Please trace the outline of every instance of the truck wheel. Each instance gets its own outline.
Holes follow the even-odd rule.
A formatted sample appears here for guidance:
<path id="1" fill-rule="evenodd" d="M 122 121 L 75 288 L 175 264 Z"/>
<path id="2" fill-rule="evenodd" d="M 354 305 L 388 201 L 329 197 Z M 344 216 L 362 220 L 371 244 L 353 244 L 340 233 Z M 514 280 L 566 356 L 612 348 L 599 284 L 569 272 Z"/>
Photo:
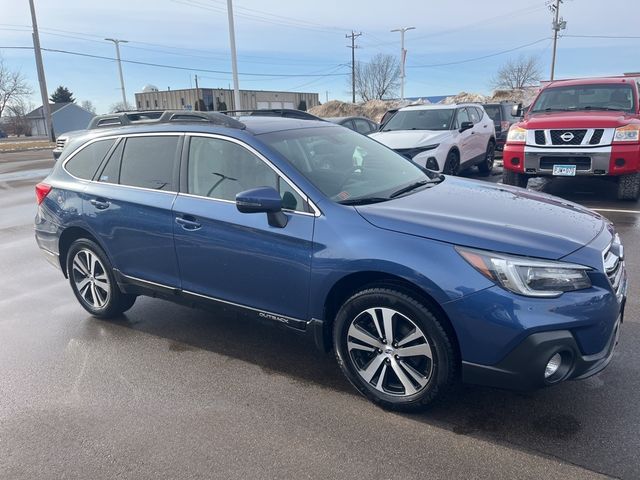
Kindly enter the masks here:
<path id="1" fill-rule="evenodd" d="M 523 188 L 526 188 L 528 181 L 528 177 L 524 174 L 505 169 L 503 171 L 503 184 L 515 186 Z"/>
<path id="2" fill-rule="evenodd" d="M 452 342 L 436 313 L 415 298 L 391 288 L 370 288 L 357 293 L 344 303 L 337 315 L 334 326 L 333 339 L 338 362 L 344 374 L 357 390 L 373 402 L 387 409 L 413 411 L 422 409 L 438 396 L 453 382 L 458 363 Z"/>
<path id="3" fill-rule="evenodd" d="M 617 196 L 618 200 L 638 200 L 640 193 L 640 173 L 633 173 L 635 174 L 624 175 L 620 176 L 618 180 L 618 189 Z"/>

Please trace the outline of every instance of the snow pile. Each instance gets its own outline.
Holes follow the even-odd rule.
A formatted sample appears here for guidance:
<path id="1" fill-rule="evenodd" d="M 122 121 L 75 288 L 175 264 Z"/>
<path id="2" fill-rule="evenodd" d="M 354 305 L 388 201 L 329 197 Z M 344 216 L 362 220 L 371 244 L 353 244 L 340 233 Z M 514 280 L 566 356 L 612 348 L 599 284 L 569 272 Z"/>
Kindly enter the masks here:
<path id="1" fill-rule="evenodd" d="M 326 118 L 352 116 L 362 116 L 370 119 L 378 123 L 387 110 L 403 107 L 412 104 L 418 104 L 426 102 L 415 102 L 411 103 L 407 101 L 402 102 L 397 100 L 371 100 L 367 102 L 355 104 L 336 100 L 331 100 L 321 105 L 310 108 L 308 112 L 322 118 Z"/>
<path id="2" fill-rule="evenodd" d="M 460 93 L 454 96 L 448 97 L 441 102 L 444 104 L 472 103 L 483 103 L 487 102 L 488 97 L 477 93 L 460 92 Z"/>

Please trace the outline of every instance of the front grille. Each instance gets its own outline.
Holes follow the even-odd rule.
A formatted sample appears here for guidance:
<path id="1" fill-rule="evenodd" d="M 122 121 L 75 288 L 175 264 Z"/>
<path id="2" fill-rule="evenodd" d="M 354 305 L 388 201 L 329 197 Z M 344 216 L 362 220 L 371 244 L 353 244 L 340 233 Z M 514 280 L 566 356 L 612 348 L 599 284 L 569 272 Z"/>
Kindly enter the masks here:
<path id="1" fill-rule="evenodd" d="M 590 145 L 598 145 L 601 141 L 602 137 L 604 133 L 604 129 L 596 129 L 593 134 L 589 142 Z"/>
<path id="2" fill-rule="evenodd" d="M 544 130 L 535 130 L 535 143 L 538 145 L 544 145 L 546 144 L 546 140 Z"/>
<path id="3" fill-rule="evenodd" d="M 550 132 L 551 140 L 553 145 L 580 145 L 585 137 L 587 130 L 583 129 L 584 130 L 551 130 Z M 565 136 L 566 139 L 561 138 Z"/>
<path id="4" fill-rule="evenodd" d="M 624 286 L 626 273 L 625 270 L 623 250 L 618 234 L 616 234 L 612 243 L 605 251 L 603 254 L 604 266 L 605 272 L 614 291 L 618 299 L 621 300 L 624 293 Z"/>
<path id="5" fill-rule="evenodd" d="M 62 149 L 63 148 L 64 148 L 66 142 L 66 138 L 58 138 L 56 141 L 56 148 Z"/>
<path id="6" fill-rule="evenodd" d="M 555 165 L 576 165 L 576 170 L 587 171 L 591 169 L 591 157 L 574 157 L 552 156 L 544 156 L 540 158 L 540 169 L 545 170 L 552 170 Z"/>

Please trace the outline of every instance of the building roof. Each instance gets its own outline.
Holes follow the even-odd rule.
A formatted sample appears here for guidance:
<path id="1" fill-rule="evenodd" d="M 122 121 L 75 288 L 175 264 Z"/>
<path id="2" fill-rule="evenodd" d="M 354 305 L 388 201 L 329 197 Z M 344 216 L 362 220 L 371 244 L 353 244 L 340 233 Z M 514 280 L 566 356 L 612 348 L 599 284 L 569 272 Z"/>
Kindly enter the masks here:
<path id="1" fill-rule="evenodd" d="M 30 119 L 40 118 L 44 118 L 43 110 L 43 106 L 40 106 L 28 114 L 27 113 L 26 118 L 32 118 Z M 52 114 L 74 102 L 66 102 L 64 103 L 53 103 L 49 104 L 50 106 L 51 114 Z"/>

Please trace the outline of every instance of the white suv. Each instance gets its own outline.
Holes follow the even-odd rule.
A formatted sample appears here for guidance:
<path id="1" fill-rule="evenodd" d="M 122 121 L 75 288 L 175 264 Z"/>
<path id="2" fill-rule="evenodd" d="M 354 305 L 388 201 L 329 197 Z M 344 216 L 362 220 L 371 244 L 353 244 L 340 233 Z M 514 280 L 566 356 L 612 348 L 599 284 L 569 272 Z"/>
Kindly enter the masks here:
<path id="1" fill-rule="evenodd" d="M 476 164 L 482 173 L 488 173 L 493 169 L 495 146 L 495 130 L 494 123 L 481 106 L 474 104 L 459 104 L 455 105 L 431 105 L 406 107 L 399 110 L 383 125 L 381 131 L 369 136 L 409 158 L 417 164 L 432 170 L 454 175 Z"/>

